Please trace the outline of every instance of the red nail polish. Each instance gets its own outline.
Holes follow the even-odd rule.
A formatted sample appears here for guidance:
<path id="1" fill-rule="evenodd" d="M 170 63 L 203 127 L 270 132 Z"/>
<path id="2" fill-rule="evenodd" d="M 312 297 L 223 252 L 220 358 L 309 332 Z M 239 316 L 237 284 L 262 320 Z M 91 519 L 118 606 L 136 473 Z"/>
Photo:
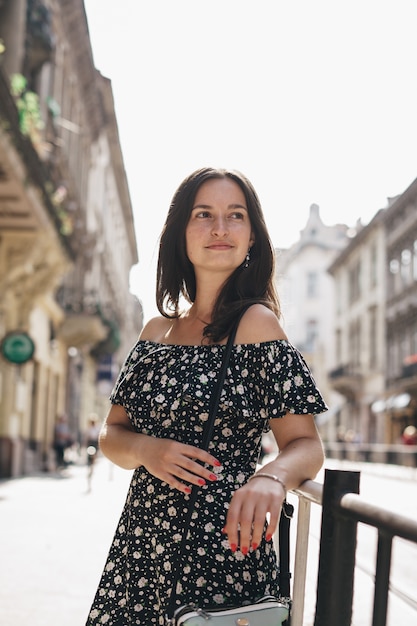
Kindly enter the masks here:
<path id="1" fill-rule="evenodd" d="M 215 481 L 219 478 L 214 474 L 210 474 L 209 478 L 210 478 L 211 481 Z"/>
<path id="2" fill-rule="evenodd" d="M 265 537 L 266 541 L 270 541 L 272 538 L 272 534 L 268 533 L 270 534 L 265 535 L 267 536 Z"/>
<path id="3" fill-rule="evenodd" d="M 243 555 L 247 555 L 248 551 L 248 548 L 245 546 L 241 548 L 241 551 Z"/>
<path id="4" fill-rule="evenodd" d="M 237 548 L 237 545 L 235 544 L 230 544 L 230 548 L 232 552 L 235 552 Z"/>
<path id="5" fill-rule="evenodd" d="M 206 481 L 204 479 L 200 478 L 199 480 L 198 478 L 198 484 L 202 486 L 206 484 Z"/>
<path id="6" fill-rule="evenodd" d="M 214 463 L 214 466 L 218 467 L 222 467 L 220 466 L 222 465 L 220 461 L 216 460 Z"/>
<path id="7" fill-rule="evenodd" d="M 189 487 L 185 487 L 184 489 L 187 494 L 190 494 L 191 492 L 191 488 Z"/>
<path id="8" fill-rule="evenodd" d="M 255 550 L 257 549 L 255 548 L 257 548 L 259 544 L 254 542 L 252 544 L 252 549 Z"/>

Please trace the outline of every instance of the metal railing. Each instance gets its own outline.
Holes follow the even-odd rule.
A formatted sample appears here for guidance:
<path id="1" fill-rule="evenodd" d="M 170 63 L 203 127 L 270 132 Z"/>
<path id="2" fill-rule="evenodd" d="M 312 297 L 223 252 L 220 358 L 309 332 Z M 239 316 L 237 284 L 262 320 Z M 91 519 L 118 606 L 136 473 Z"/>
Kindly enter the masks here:
<path id="1" fill-rule="evenodd" d="M 326 469 L 324 485 L 309 480 L 292 492 L 298 497 L 297 533 L 295 551 L 293 588 L 292 592 L 293 604 L 291 626 L 303 626 L 304 604 L 311 502 L 322 506 L 321 531 L 314 626 L 351 626 L 352 617 L 357 533 L 358 523 L 362 523 L 377 529 L 378 537 L 376 560 L 372 626 L 386 626 L 390 575 L 392 542 L 394 537 L 399 537 L 417 544 L 417 521 L 392 512 L 368 502 L 359 495 L 360 472 L 348 471 Z"/>
<path id="2" fill-rule="evenodd" d="M 408 467 L 417 468 L 417 445 L 391 444 L 391 445 L 379 443 L 370 444 L 337 442 L 325 442 L 326 458 L 332 459 L 374 463 L 393 464 Z"/>

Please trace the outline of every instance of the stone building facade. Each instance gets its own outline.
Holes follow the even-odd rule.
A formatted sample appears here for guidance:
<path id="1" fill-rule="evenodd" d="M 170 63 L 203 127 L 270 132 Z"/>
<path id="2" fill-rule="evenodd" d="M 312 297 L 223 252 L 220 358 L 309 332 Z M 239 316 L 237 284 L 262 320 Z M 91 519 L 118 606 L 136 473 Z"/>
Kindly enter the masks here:
<path id="1" fill-rule="evenodd" d="M 408 425 L 417 429 L 417 179 L 402 194 L 389 200 L 386 208 L 379 211 L 370 222 L 331 265 L 329 271 L 335 280 L 336 298 L 336 318 L 335 327 L 337 365 L 330 373 L 331 385 L 344 396 L 346 401 L 340 420 L 345 429 L 352 428 L 362 443 L 401 444 L 404 430 Z"/>
<path id="2" fill-rule="evenodd" d="M 107 396 L 116 372 L 142 325 L 142 307 L 129 290 L 129 271 L 138 260 L 132 209 L 117 128 L 111 84 L 94 66 L 83 0 L 1 0 L 0 8 L 0 154 L 0 476 L 20 475 L 35 469 L 50 469 L 54 464 L 52 451 L 55 421 L 59 415 L 66 414 L 73 440 L 80 441 L 90 413 L 104 414 L 107 409 Z"/>
<path id="3" fill-rule="evenodd" d="M 383 220 L 384 211 L 380 210 L 367 226 L 362 227 L 348 245 L 329 267 L 329 273 L 334 278 L 335 292 L 335 322 L 332 331 L 335 336 L 335 365 L 329 373 L 331 386 L 345 398 L 338 415 L 338 432 L 340 441 L 349 434 L 348 439 L 365 443 L 386 442 L 385 423 L 377 419 L 370 407 L 384 395 L 386 363 L 385 310 L 385 279 L 386 255 L 385 230 Z"/>
<path id="4" fill-rule="evenodd" d="M 289 249 L 277 249 L 277 283 L 283 315 L 283 325 L 291 342 L 300 349 L 313 373 L 314 377 L 330 408 L 328 412 L 317 418 L 322 437 L 327 440 L 334 440 L 336 434 L 338 409 L 343 398 L 329 385 L 328 372 L 334 365 L 334 334 L 332 330 L 334 322 L 334 290 L 333 281 L 326 269 L 348 242 L 348 226 L 340 224 L 330 226 L 323 224 L 318 205 L 312 204 L 306 226 L 300 233 L 300 238 Z"/>
<path id="5" fill-rule="evenodd" d="M 384 221 L 386 236 L 386 278 L 387 282 L 386 305 L 386 341 L 387 345 L 386 358 L 386 384 L 385 405 L 380 407 L 386 418 L 389 436 L 392 441 L 398 441 L 407 427 L 411 426 L 417 429 L 417 178 L 403 193 L 392 201 L 386 212 Z"/>

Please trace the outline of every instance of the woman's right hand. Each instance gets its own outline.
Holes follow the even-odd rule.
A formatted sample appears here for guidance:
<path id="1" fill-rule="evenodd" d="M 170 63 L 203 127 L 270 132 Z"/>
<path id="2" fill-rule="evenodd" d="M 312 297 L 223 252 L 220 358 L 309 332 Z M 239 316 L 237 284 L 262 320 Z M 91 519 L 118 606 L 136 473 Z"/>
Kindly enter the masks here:
<path id="1" fill-rule="evenodd" d="M 174 440 L 158 438 L 135 432 L 124 408 L 120 405 L 112 405 L 100 434 L 100 446 L 103 453 L 113 462 L 126 469 L 135 469 L 140 466 L 144 467 L 154 476 L 182 492 L 187 494 L 191 492 L 189 484 L 203 485 L 208 481 L 214 481 L 218 478 L 209 467 L 220 467 L 220 462 L 211 454 L 194 446 L 178 442 Z M 203 467 L 207 464 L 209 468 Z"/>
<path id="2" fill-rule="evenodd" d="M 217 475 L 201 464 L 217 467 L 221 465 L 219 461 L 209 453 L 194 446 L 178 442 L 174 440 L 157 438 L 150 436 L 140 442 L 140 450 L 141 464 L 154 476 L 167 483 L 172 487 L 188 494 L 192 492 L 189 484 L 203 486 L 206 482 L 217 481 Z"/>

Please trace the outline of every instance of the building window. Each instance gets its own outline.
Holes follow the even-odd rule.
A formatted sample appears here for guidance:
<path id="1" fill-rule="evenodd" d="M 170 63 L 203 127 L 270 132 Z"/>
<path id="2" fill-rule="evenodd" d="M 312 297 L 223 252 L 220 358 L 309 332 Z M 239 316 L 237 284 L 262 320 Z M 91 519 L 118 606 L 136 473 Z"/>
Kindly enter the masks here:
<path id="1" fill-rule="evenodd" d="M 412 255 L 410 249 L 403 249 L 401 253 L 401 276 L 403 285 L 408 285 L 411 281 L 411 267 Z"/>
<path id="2" fill-rule="evenodd" d="M 377 272 L 378 265 L 377 260 L 377 249 L 375 244 L 373 244 L 371 248 L 370 255 L 370 281 L 371 287 L 375 287 L 376 286 L 378 281 L 377 280 L 378 277 Z"/>
<path id="3" fill-rule="evenodd" d="M 318 276 L 317 272 L 308 272 L 307 275 L 307 297 L 310 298 L 314 298 L 318 296 Z"/>
<path id="4" fill-rule="evenodd" d="M 369 364 L 370 368 L 376 367 L 377 363 L 377 307 L 371 307 L 369 311 Z"/>
<path id="5" fill-rule="evenodd" d="M 360 261 L 356 261 L 358 262 L 352 266 L 349 271 L 349 302 L 352 303 L 356 301 L 360 298 L 361 294 L 361 265 Z"/>
<path id="6" fill-rule="evenodd" d="M 342 361 L 342 334 L 340 329 L 336 329 L 336 342 L 335 340 L 336 347 L 336 364 L 339 365 Z"/>
<path id="7" fill-rule="evenodd" d="M 360 369 L 361 361 L 361 323 L 359 319 L 350 324 L 349 359 L 350 366 L 352 367 L 354 373 L 359 373 Z"/>
<path id="8" fill-rule="evenodd" d="M 392 258 L 389 263 L 389 271 L 388 292 L 391 297 L 396 294 L 399 288 L 400 278 L 400 261 L 396 258 Z"/>
<path id="9" fill-rule="evenodd" d="M 306 347 L 307 351 L 312 352 L 314 351 L 315 345 L 316 340 L 318 332 L 318 327 L 317 320 L 313 319 L 309 319 L 307 322 L 306 337 Z"/>

